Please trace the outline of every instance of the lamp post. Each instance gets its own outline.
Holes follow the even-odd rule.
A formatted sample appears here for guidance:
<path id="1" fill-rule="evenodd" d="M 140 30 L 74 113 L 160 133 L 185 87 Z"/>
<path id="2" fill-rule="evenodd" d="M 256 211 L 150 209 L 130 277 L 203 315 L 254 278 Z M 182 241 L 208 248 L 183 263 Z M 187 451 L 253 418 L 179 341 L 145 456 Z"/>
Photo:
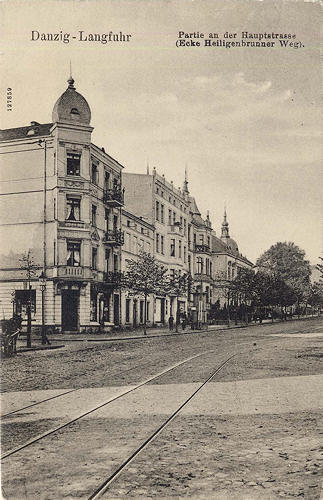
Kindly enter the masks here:
<path id="1" fill-rule="evenodd" d="M 46 279 L 44 271 L 43 270 L 41 274 L 39 277 L 39 281 L 41 292 L 41 320 L 42 318 L 41 335 L 42 343 L 43 345 L 47 343 L 47 338 L 45 330 L 45 305 L 44 298 L 45 300 Z"/>

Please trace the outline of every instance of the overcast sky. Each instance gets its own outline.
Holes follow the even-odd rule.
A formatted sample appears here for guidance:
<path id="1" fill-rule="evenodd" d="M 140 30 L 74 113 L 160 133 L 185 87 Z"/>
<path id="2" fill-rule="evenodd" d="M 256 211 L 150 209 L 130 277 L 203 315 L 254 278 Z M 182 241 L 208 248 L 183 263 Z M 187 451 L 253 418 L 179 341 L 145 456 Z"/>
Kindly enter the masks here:
<path id="1" fill-rule="evenodd" d="M 31 121 L 50 122 L 54 103 L 67 86 L 70 59 L 77 90 L 87 99 L 92 111 L 93 141 L 122 163 L 129 172 L 145 173 L 147 162 L 176 186 L 182 186 L 185 164 L 188 168 L 190 193 L 196 197 L 203 216 L 209 210 L 214 229 L 219 234 L 226 201 L 231 236 L 237 240 L 241 252 L 253 261 L 276 241 L 292 241 L 305 250 L 308 258 L 315 263 L 322 250 L 322 161 L 321 137 L 319 45 L 319 20 L 321 11 L 318 3 L 204 0 L 200 1 L 147 0 L 67 1 L 26 1 L 19 3 L 9 0 L 1 3 L 1 128 L 23 126 Z M 243 30 L 252 33 L 294 33 L 305 47 L 270 48 L 175 47 L 179 31 L 211 33 L 237 32 L 237 40 Z M 44 33 L 94 33 L 121 32 L 132 35 L 130 43 L 91 43 L 74 40 L 70 43 L 31 41 L 32 29 Z M 7 87 L 13 88 L 13 111 L 6 112 L 4 97 Z"/>

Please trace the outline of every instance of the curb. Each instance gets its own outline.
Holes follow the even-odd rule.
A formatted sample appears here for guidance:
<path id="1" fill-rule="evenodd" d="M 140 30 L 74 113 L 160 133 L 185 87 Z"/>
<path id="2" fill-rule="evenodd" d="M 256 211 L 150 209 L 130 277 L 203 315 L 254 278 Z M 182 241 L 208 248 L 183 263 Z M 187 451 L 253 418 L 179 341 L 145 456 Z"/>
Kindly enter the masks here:
<path id="1" fill-rule="evenodd" d="M 43 350 L 47 350 L 58 349 L 66 346 L 64 345 L 57 345 L 55 346 L 37 346 L 29 348 L 17 348 L 17 354 L 24 352 L 38 351 Z"/>
<path id="2" fill-rule="evenodd" d="M 265 323 L 252 323 L 241 325 L 234 325 L 229 327 L 227 326 L 222 328 L 212 329 L 191 330 L 169 333 L 162 333 L 150 334 L 138 336 L 99 338 L 95 339 L 79 338 L 70 338 L 66 339 L 58 338 L 50 338 L 50 342 L 61 342 L 62 340 L 65 342 L 108 342 L 136 340 L 149 339 L 153 338 L 168 337 L 173 337 L 181 335 L 186 335 L 204 333 L 214 333 L 226 331 L 236 329 L 240 329 L 259 326 L 268 326 L 283 323 L 283 324 L 288 323 L 299 321 L 305 321 L 311 319 L 317 319 L 319 318 L 314 316 L 309 318 L 296 318 L 291 320 L 283 321 L 277 321 Z M 29 349 L 19 350 L 19 352 L 23 352 L 31 350 L 54 349 L 52 348 L 64 347 L 64 345 L 58 345 L 60 346 L 43 347 L 33 348 Z"/>

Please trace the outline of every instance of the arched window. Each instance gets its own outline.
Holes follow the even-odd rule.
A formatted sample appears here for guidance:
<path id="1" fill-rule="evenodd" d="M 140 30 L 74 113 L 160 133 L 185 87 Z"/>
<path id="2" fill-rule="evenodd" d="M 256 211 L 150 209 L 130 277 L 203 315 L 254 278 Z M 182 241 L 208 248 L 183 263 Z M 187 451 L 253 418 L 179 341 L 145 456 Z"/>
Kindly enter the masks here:
<path id="1" fill-rule="evenodd" d="M 80 114 L 77 108 L 72 108 L 70 113 L 73 115 L 79 115 Z"/>

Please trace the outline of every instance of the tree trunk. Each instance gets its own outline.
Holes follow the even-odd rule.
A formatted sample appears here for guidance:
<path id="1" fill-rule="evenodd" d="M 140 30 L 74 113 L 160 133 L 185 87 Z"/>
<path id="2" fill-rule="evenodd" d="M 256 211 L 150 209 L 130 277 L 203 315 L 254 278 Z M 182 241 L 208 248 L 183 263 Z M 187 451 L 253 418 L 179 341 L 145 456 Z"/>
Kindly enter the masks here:
<path id="1" fill-rule="evenodd" d="M 228 300 L 227 309 L 227 316 L 228 326 L 230 326 L 230 307 L 229 302 Z"/>
<path id="2" fill-rule="evenodd" d="M 144 335 L 148 334 L 147 333 L 146 325 L 147 321 L 147 295 L 145 292 L 144 299 Z"/>
<path id="3" fill-rule="evenodd" d="M 178 295 L 176 298 L 176 309 L 175 326 L 175 330 L 177 334 L 178 332 L 178 328 L 179 316 L 178 312 L 179 314 L 178 307 Z"/>

